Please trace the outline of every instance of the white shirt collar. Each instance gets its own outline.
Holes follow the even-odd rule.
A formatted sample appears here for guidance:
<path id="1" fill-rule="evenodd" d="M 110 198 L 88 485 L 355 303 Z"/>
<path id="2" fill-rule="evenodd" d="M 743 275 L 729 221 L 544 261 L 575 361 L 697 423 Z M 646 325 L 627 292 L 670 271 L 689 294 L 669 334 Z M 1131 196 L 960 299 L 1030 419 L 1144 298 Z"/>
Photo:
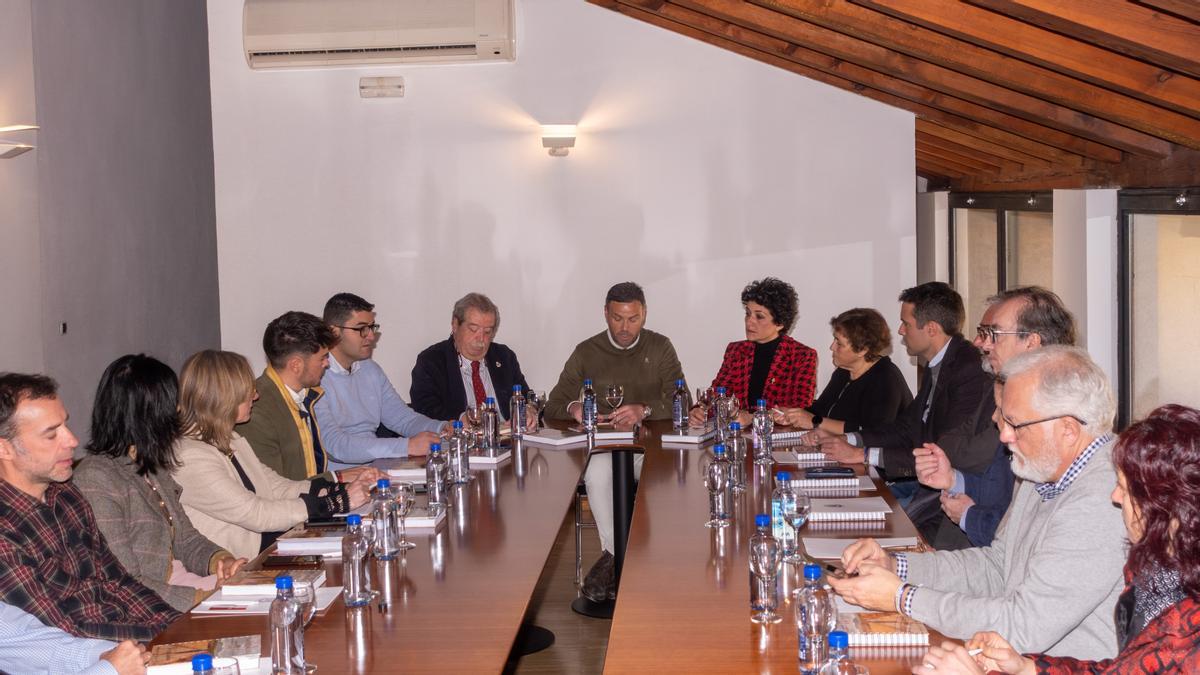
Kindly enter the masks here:
<path id="1" fill-rule="evenodd" d="M 298 391 L 292 390 L 288 385 L 284 384 L 285 389 L 286 389 L 299 408 L 304 409 L 304 401 L 307 396 L 308 390 L 307 388 L 303 388 Z"/>
<path id="2" fill-rule="evenodd" d="M 361 363 L 359 360 L 352 363 L 349 369 L 342 367 L 339 361 L 330 354 L 329 361 L 329 371 L 330 371 L 340 374 L 352 374 L 357 371 Z"/>
<path id="3" fill-rule="evenodd" d="M 952 340 L 948 340 L 941 349 L 927 365 L 927 367 L 932 368 L 938 366 L 943 359 Z"/>
<path id="4" fill-rule="evenodd" d="M 637 346 L 640 340 L 640 331 L 634 342 L 627 347 L 622 347 L 616 342 L 608 329 L 606 329 L 605 333 L 611 345 L 618 350 L 625 351 L 632 349 Z"/>

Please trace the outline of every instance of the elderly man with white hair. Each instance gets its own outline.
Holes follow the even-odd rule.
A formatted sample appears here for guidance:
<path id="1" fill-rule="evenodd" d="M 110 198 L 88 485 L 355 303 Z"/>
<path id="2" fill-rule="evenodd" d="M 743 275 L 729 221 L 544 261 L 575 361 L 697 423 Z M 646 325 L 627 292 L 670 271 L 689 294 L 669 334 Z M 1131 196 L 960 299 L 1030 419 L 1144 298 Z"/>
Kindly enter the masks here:
<path id="1" fill-rule="evenodd" d="M 849 601 L 872 609 L 901 611 L 952 638 L 966 638 L 979 631 L 992 630 L 1008 635 L 1015 650 L 1088 659 L 1110 658 L 1118 652 L 1112 608 L 1121 592 L 1125 534 L 1121 514 L 1109 498 L 1117 482 L 1111 461 L 1114 396 L 1106 376 L 1083 350 L 1066 346 L 1050 346 L 1010 358 L 1000 373 L 995 416 L 1001 439 L 1013 453 L 1013 471 L 1022 481 L 991 546 L 922 554 L 886 554 L 874 540 L 860 539 L 842 554 L 847 572 L 859 576 L 829 581 Z"/>

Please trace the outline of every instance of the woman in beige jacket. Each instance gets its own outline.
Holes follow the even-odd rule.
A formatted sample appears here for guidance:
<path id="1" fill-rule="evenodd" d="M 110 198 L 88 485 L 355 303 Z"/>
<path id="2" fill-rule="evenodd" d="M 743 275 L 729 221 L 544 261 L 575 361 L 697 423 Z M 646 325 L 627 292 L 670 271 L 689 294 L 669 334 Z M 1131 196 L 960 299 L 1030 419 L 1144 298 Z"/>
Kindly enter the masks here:
<path id="1" fill-rule="evenodd" d="M 233 431 L 235 425 L 249 420 L 256 395 L 253 375 L 244 356 L 231 352 L 204 350 L 188 358 L 180 375 L 179 405 L 183 436 L 175 449 L 179 465 L 173 476 L 182 488 L 181 503 L 197 530 L 236 556 L 253 557 L 270 546 L 281 533 L 309 518 L 325 517 L 354 508 L 366 502 L 369 487 L 366 478 L 342 485 L 321 477 L 298 481 L 285 479 L 261 463 L 247 441 Z"/>

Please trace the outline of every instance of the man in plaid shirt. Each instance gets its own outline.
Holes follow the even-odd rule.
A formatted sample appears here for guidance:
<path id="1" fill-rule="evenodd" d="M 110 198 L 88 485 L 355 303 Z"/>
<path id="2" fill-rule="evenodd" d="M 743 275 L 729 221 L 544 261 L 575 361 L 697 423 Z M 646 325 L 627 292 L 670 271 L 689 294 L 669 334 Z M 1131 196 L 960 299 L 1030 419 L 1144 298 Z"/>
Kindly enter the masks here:
<path id="1" fill-rule="evenodd" d="M 73 453 L 79 442 L 66 426 L 67 416 L 53 380 L 45 376 L 0 373 L 0 601 L 19 607 L 45 622 L 78 636 L 104 639 L 149 641 L 180 614 L 127 573 L 110 551 L 98 529 L 88 502 L 74 486 L 66 483 L 73 471 Z"/>

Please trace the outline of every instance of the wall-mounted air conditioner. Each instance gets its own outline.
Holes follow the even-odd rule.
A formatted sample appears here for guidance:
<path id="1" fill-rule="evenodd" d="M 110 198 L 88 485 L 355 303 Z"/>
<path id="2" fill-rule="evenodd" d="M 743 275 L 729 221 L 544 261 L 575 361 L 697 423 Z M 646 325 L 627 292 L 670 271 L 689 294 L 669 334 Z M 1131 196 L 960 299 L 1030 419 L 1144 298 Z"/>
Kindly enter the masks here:
<path id="1" fill-rule="evenodd" d="M 245 0 L 243 19 L 244 46 L 249 65 L 254 69 L 274 68 L 480 61 L 511 61 L 515 59 L 514 16 L 513 0 Z"/>

